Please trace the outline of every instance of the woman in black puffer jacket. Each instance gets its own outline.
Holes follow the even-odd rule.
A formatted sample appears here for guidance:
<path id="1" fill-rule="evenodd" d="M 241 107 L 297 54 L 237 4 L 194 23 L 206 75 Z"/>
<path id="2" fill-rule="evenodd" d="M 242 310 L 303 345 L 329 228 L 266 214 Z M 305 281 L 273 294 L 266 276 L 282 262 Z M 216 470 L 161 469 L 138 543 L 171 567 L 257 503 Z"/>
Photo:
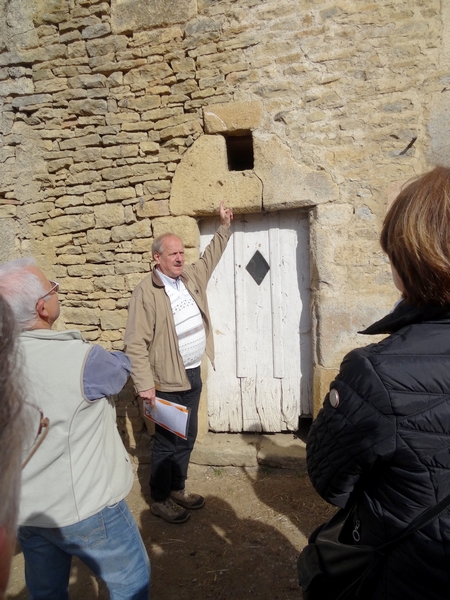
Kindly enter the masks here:
<path id="1" fill-rule="evenodd" d="M 366 334 L 391 334 L 381 342 L 351 351 L 345 358 L 340 370 L 310 431 L 307 446 L 307 455 L 309 475 L 318 493 L 329 502 L 343 509 L 356 485 L 359 489 L 357 508 L 362 544 L 377 545 L 394 538 L 418 515 L 450 494 L 450 169 L 438 167 L 407 186 L 394 201 L 385 219 L 381 236 L 381 245 L 391 261 L 394 281 L 402 293 L 402 301 L 392 313 L 362 332 Z M 402 542 L 389 555 L 376 579 L 362 596 L 367 600 L 448 600 L 450 596 L 450 508 L 443 514 Z"/>

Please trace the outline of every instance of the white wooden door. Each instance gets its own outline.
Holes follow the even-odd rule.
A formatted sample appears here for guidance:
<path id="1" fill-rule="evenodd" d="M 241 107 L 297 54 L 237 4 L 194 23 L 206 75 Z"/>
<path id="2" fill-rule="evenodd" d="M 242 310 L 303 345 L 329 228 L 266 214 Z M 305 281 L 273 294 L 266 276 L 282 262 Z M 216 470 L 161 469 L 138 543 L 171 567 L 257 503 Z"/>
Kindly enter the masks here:
<path id="1" fill-rule="evenodd" d="M 233 234 L 226 250 L 209 283 L 208 294 L 216 351 L 215 372 L 208 361 L 207 386 L 209 429 L 219 432 L 263 431 L 276 432 L 297 429 L 299 414 L 311 414 L 312 376 L 309 271 L 309 232 L 307 215 L 298 211 L 283 211 L 276 213 L 264 213 L 236 216 L 232 224 Z M 220 223 L 217 218 L 201 222 L 201 250 L 205 248 Z"/>

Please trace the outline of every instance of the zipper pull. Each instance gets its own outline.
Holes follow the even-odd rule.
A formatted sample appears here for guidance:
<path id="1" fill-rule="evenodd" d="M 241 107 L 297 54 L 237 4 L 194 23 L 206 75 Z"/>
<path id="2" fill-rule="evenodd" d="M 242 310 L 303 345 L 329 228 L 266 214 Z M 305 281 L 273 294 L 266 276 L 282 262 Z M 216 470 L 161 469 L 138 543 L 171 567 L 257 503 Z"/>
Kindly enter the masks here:
<path id="1" fill-rule="evenodd" d="M 360 535 L 359 531 L 360 529 L 361 523 L 359 519 L 357 519 L 355 523 L 354 528 L 352 532 L 352 536 L 355 542 L 358 543 L 360 542 Z"/>

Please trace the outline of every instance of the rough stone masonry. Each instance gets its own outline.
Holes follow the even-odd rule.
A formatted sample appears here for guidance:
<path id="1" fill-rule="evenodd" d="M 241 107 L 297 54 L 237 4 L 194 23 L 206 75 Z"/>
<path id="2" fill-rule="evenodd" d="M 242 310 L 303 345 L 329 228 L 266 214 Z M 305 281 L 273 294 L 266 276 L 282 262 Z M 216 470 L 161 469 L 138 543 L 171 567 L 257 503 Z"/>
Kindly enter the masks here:
<path id="1" fill-rule="evenodd" d="M 62 284 L 62 326 L 79 328 L 87 339 L 121 350 L 129 297 L 135 286 L 149 270 L 152 238 L 171 228 L 186 242 L 188 259 L 198 256 L 199 231 L 197 218 L 215 214 L 223 196 L 238 214 L 299 208 L 308 212 L 310 224 L 314 391 L 316 408 L 345 351 L 361 342 L 354 333 L 388 310 L 395 300 L 387 263 L 378 245 L 378 235 L 388 201 L 405 181 L 438 162 L 448 164 L 450 69 L 450 2 L 435 0 L 203 0 L 0 0 L 0 261 L 32 253 L 45 271 Z M 228 171 L 225 136 L 250 134 L 254 148 L 254 166 L 252 170 Z M 142 426 L 130 390 L 119 403 L 123 428 L 133 448 Z"/>

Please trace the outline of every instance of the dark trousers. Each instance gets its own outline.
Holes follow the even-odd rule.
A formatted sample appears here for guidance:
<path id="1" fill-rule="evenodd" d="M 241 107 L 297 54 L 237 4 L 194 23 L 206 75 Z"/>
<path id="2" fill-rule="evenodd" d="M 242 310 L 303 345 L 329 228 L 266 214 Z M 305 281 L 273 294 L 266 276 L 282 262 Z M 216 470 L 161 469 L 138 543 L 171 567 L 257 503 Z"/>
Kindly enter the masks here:
<path id="1" fill-rule="evenodd" d="M 198 409 L 202 385 L 200 374 L 200 367 L 192 369 L 187 369 L 186 373 L 191 385 L 191 389 L 183 392 L 156 392 L 157 397 L 181 404 L 190 409 L 187 441 L 161 427 L 156 424 L 152 458 L 152 471 L 150 479 L 151 498 L 155 501 L 162 501 L 169 497 L 171 491 L 184 489 L 190 457 L 197 436 L 198 422 Z"/>

